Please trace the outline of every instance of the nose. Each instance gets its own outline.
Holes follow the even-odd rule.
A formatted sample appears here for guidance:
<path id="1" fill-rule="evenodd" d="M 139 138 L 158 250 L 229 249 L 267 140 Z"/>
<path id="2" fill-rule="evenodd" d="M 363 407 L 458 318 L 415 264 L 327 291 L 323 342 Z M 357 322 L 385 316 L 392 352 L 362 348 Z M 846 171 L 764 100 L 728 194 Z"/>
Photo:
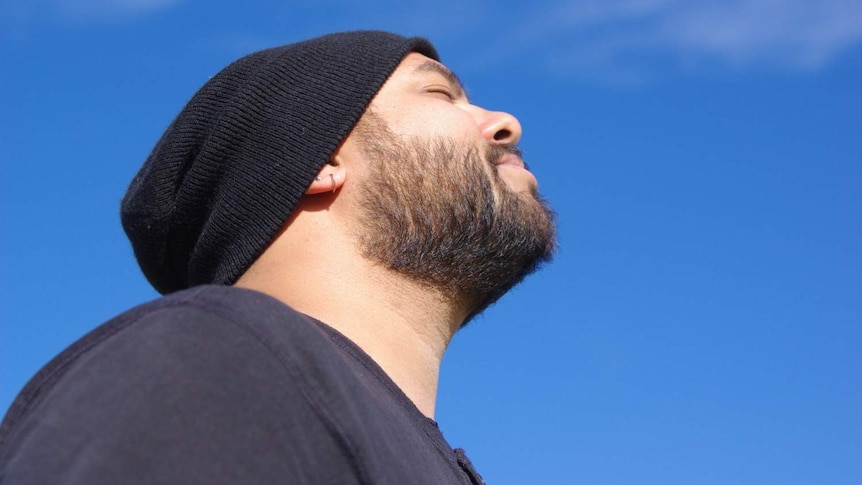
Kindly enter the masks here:
<path id="1" fill-rule="evenodd" d="M 482 110 L 484 115 L 479 124 L 482 134 L 486 140 L 494 144 L 507 145 L 511 145 L 515 144 L 520 140 L 522 133 L 521 125 L 517 119 L 513 115 L 503 112 Z"/>

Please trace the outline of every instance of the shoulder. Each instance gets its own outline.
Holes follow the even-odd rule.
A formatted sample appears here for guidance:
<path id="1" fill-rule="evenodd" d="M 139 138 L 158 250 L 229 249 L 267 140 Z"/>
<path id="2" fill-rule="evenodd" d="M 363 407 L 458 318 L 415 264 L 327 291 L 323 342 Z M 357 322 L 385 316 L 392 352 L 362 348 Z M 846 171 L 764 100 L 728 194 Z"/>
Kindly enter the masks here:
<path id="1" fill-rule="evenodd" d="M 292 473 L 330 473 L 325 477 L 352 476 L 350 461 L 336 459 L 346 454 L 340 439 L 312 403 L 316 398 L 303 370 L 325 373 L 336 350 L 315 321 L 260 293 L 230 288 L 203 287 L 183 292 L 134 308 L 94 330 L 55 359 L 29 383 L 4 421 L 0 445 L 0 469 L 16 460 L 20 466 L 0 472 L 46 472 L 42 477 L 69 477 L 67 473 L 76 469 L 124 480 L 123 469 L 145 467 L 176 479 L 192 474 L 211 477 L 214 484 L 246 474 L 261 479 Z M 331 460 L 330 468 L 302 466 L 302 460 Z M 49 463 L 38 457 L 53 456 Z M 317 349 L 316 355 L 305 348 Z"/>
<path id="2" fill-rule="evenodd" d="M 312 356 L 319 356 L 324 360 L 336 351 L 318 322 L 259 292 L 228 287 L 203 286 L 166 296 L 129 310 L 94 329 L 55 357 L 24 388 L 4 419 L 3 430 L 39 405 L 47 394 L 72 381 L 77 389 L 91 384 L 154 379 L 168 382 L 184 379 L 197 379 L 202 384 L 220 385 L 232 377 L 252 373 L 245 385 L 253 385 L 256 376 L 272 377 L 298 365 L 303 366 L 308 362 L 297 362 Z M 5 434 L 0 431 L 0 445 Z M 207 376 L 219 379 L 206 380 Z"/>
<path id="3" fill-rule="evenodd" d="M 325 343 L 325 339 L 312 320 L 269 296 L 253 291 L 228 287 L 202 286 L 163 297 L 130 309 L 91 331 L 54 358 L 28 383 L 4 420 L 4 426 L 25 408 L 30 408 L 49 388 L 75 371 L 86 367 L 89 377 L 97 377 L 100 372 L 114 369 L 126 362 L 136 364 L 135 371 L 142 367 L 165 367 L 181 362 L 191 363 L 198 359 L 220 360 L 245 353 L 269 359 L 276 348 L 305 345 L 305 341 Z"/>

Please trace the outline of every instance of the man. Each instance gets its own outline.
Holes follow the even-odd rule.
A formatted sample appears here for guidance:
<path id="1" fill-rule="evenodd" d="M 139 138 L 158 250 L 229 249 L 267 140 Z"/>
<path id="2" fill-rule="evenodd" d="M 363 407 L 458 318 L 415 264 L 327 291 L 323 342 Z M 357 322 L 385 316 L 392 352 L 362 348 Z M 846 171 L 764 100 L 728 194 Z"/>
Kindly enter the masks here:
<path id="1" fill-rule="evenodd" d="M 0 481 L 12 484 L 184 483 L 456 484 L 483 483 L 462 451 L 449 447 L 433 420 L 440 361 L 453 333 L 551 256 L 555 242 L 552 215 L 538 198 L 536 179 L 525 168 L 515 144 L 522 133 L 517 119 L 470 104 L 457 78 L 439 62 L 436 51 L 427 41 L 375 31 L 335 34 L 252 54 L 228 66 L 199 90 L 167 130 L 132 183 L 122 203 L 122 221 L 146 277 L 165 297 L 131 310 L 102 325 L 54 359 L 25 388 L 9 410 L 0 429 Z"/>

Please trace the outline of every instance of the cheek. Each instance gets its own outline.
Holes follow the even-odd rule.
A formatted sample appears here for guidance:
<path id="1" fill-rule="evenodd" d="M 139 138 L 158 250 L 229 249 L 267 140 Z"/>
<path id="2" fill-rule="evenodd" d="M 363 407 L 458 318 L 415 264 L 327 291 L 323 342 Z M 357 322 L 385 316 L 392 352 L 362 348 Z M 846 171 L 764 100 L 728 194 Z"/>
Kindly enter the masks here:
<path id="1" fill-rule="evenodd" d="M 478 123 L 469 112 L 458 107 L 440 102 L 434 102 L 432 106 L 415 107 L 407 112 L 400 110 L 392 115 L 388 124 L 391 131 L 398 135 L 432 137 L 444 137 L 463 140 L 481 140 L 481 133 Z"/>

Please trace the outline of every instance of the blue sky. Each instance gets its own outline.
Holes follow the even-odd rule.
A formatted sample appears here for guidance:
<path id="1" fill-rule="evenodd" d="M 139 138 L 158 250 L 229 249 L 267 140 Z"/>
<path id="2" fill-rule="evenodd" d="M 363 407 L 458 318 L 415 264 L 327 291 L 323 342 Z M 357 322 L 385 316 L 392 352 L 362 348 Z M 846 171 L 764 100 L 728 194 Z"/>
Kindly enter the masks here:
<path id="1" fill-rule="evenodd" d="M 455 1 L 419 2 L 322 0 L 312 4 L 267 0 L 232 2 L 193 0 L 31 0 L 0 3 L 0 181 L 0 222 L 0 409 L 5 409 L 29 377 L 65 346 L 110 316 L 157 296 L 140 274 L 119 223 L 119 201 L 129 181 L 167 124 L 202 83 L 231 60 L 250 51 L 333 31 L 372 28 L 430 37 L 478 104 L 516 114 L 524 127 L 524 154 L 559 217 L 561 249 L 555 262 L 511 293 L 457 336 L 444 363 L 437 417 L 450 443 L 465 448 L 489 483 L 678 484 L 862 484 L 862 250 L 862 3 L 850 0 L 741 0 L 720 2 L 668 0 Z"/>

